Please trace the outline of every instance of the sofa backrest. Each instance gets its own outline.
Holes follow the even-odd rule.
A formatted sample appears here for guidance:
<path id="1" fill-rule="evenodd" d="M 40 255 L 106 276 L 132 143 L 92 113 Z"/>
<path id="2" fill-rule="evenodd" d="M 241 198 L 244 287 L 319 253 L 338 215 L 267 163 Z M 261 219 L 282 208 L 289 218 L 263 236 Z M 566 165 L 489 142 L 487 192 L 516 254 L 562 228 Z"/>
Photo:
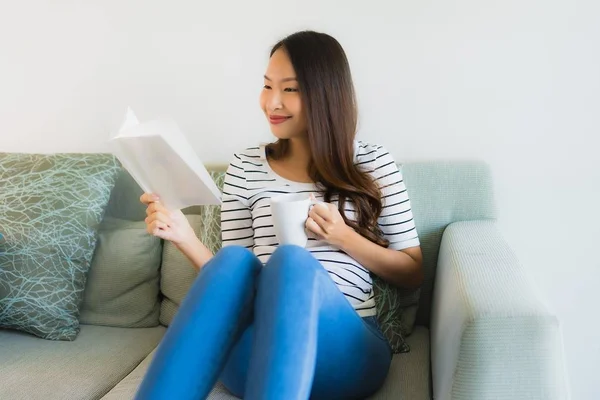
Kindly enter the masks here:
<path id="1" fill-rule="evenodd" d="M 425 281 L 421 290 L 420 303 L 417 313 L 416 324 L 429 326 L 431 300 L 441 238 L 445 229 L 450 223 L 460 221 L 488 219 L 495 219 L 496 215 L 491 172 L 488 165 L 480 161 L 436 161 L 432 162 L 423 162 L 405 163 L 401 168 L 410 199 L 423 253 L 424 263 Z"/>
<path id="2" fill-rule="evenodd" d="M 415 162 L 398 165 L 401 169 L 410 199 L 424 257 L 425 281 L 422 288 L 416 324 L 429 326 L 431 299 L 441 237 L 447 225 L 457 221 L 489 219 L 495 219 L 496 215 L 491 172 L 488 165 L 479 161 L 434 161 L 432 162 Z M 142 191 L 127 172 L 123 171 L 112 193 L 106 215 L 117 218 L 138 221 L 145 219 L 145 207 L 138 201 Z M 213 211 L 209 213 L 203 212 L 203 207 L 192 207 L 183 211 L 187 214 L 210 215 L 218 222 Z M 222 181 L 224 166 L 208 168 L 216 181 Z"/>

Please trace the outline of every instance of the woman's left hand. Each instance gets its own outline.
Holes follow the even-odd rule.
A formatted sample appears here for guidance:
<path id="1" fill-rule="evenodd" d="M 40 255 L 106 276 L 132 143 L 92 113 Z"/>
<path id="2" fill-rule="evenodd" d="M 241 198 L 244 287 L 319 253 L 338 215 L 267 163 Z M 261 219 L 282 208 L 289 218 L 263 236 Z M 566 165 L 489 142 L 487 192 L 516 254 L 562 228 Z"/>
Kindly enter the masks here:
<path id="1" fill-rule="evenodd" d="M 355 231 L 345 223 L 336 206 L 330 203 L 317 203 L 309 210 L 309 216 L 306 221 L 305 226 L 308 231 L 314 233 L 318 239 L 323 240 L 341 249 L 346 237 Z"/>

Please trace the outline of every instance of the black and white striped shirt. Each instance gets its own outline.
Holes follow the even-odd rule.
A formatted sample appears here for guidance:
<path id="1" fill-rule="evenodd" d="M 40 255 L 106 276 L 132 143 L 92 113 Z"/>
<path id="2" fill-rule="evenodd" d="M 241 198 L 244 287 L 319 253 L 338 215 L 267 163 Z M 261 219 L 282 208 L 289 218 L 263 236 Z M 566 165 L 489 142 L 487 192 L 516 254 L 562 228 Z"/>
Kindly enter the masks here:
<path id="1" fill-rule="evenodd" d="M 318 200 L 323 200 L 323 193 L 318 191 L 314 183 L 301 183 L 290 181 L 276 174 L 266 160 L 265 145 L 249 148 L 235 155 L 228 168 L 224 183 L 221 214 L 221 222 L 223 245 L 240 245 L 251 249 L 264 264 L 278 246 L 270 210 L 270 198 L 285 193 L 313 193 Z M 382 190 L 383 209 L 378 221 L 386 239 L 390 241 L 390 249 L 400 250 L 420 245 L 412 214 L 409 198 L 400 172 L 392 157 L 382 146 L 372 145 L 355 141 L 355 164 L 370 174 Z M 324 242 L 310 237 L 306 247 L 329 273 L 332 279 L 361 317 L 376 315 L 369 271 L 346 253 Z M 353 204 L 347 200 L 345 210 L 348 219 L 355 220 Z M 337 206 L 337 197 L 333 196 L 332 203 Z"/>

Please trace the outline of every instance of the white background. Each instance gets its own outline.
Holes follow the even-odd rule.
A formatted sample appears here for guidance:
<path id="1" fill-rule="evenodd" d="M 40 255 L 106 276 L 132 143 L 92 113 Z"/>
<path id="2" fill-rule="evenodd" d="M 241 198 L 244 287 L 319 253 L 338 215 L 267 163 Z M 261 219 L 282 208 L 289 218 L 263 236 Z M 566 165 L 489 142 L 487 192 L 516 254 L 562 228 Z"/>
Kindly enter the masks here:
<path id="1" fill-rule="evenodd" d="M 270 46 L 283 36 L 303 28 L 329 32 L 345 46 L 352 67 L 360 105 L 360 138 L 388 147 L 398 161 L 446 159 L 483 159 L 493 167 L 501 228 L 539 288 L 544 299 L 562 322 L 573 399 L 600 399 L 600 388 L 596 382 L 600 352 L 598 308 L 600 304 L 600 263 L 596 251 L 600 237 L 600 169 L 597 158 L 600 123 L 600 2 L 590 0 L 312 1 L 176 1 L 120 0 L 88 1 L 0 0 L 0 151 L 47 152 L 107 152 L 106 139 L 118 125 L 129 104 L 143 120 L 165 115 L 174 117 L 187 134 L 204 163 L 227 163 L 233 152 L 271 138 L 257 103 Z"/>

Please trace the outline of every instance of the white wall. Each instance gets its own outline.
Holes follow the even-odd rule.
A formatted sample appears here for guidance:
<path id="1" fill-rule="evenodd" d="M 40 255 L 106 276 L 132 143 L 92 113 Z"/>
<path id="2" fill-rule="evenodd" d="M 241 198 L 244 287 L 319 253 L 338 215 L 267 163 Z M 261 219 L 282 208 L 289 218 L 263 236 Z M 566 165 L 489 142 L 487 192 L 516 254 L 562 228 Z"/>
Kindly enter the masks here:
<path id="1" fill-rule="evenodd" d="M 105 140 L 130 104 L 142 120 L 162 115 L 174 116 L 190 138 L 203 161 L 226 163 L 234 150 L 271 138 L 257 104 L 270 45 L 284 35 L 305 28 L 327 31 L 342 41 L 351 62 L 361 108 L 360 137 L 388 146 L 399 161 L 477 158 L 489 161 L 494 171 L 502 230 L 536 281 L 549 306 L 558 314 L 563 326 L 573 399 L 600 399 L 600 388 L 595 381 L 600 352 L 598 312 L 600 264 L 595 252 L 600 234 L 600 167 L 596 164 L 600 129 L 600 5 L 593 0 L 419 1 L 271 1 L 265 0 L 226 2 L 122 0 L 86 1 L 0 0 L 0 151 L 61 152 L 107 150 Z"/>

